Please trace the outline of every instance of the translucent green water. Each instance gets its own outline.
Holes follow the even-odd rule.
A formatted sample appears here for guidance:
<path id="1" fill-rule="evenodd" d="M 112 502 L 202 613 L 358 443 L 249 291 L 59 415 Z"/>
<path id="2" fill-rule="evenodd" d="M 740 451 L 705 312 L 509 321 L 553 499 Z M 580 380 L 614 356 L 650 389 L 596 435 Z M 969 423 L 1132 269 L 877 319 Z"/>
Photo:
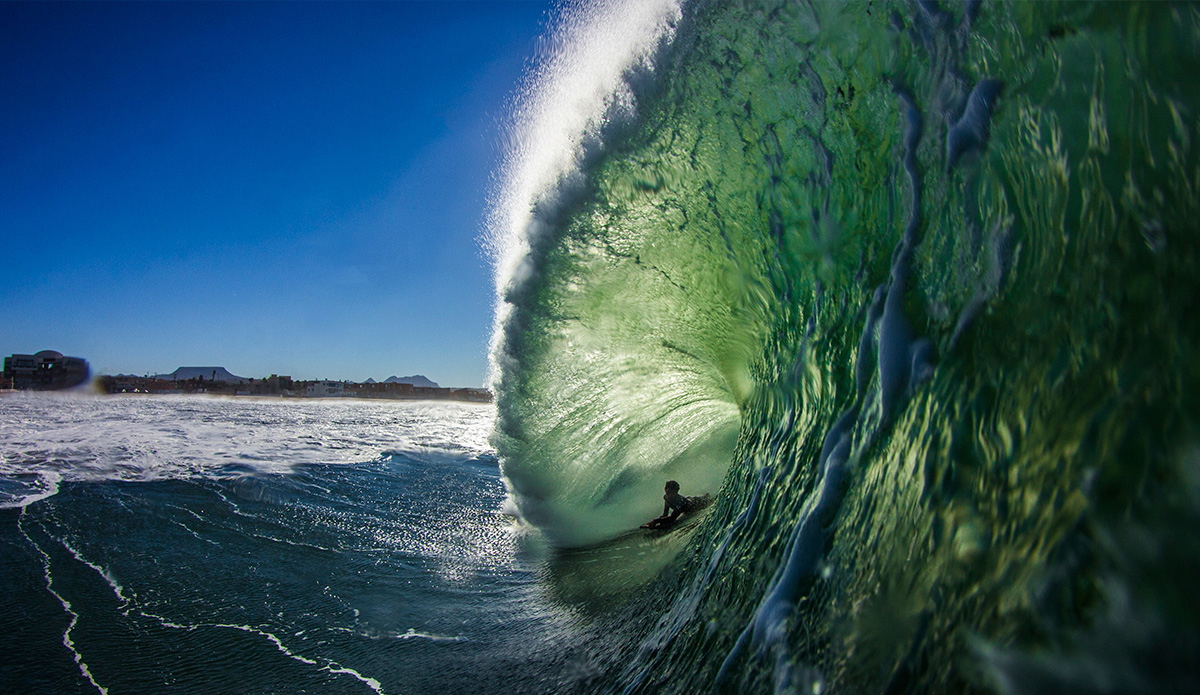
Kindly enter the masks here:
<path id="1" fill-rule="evenodd" d="M 603 542 L 657 513 L 663 479 L 679 479 L 686 495 L 712 490 L 719 501 L 664 570 L 651 562 L 615 622 L 630 625 L 599 657 L 616 683 L 632 692 L 1037 692 L 1065 688 L 1088 692 L 1164 692 L 1195 681 L 1200 615 L 1190 585 L 1200 565 L 1196 432 L 1198 414 L 1197 228 L 1199 217 L 1200 9 L 1167 3 L 775 3 L 695 2 L 681 7 L 658 50 L 626 76 L 635 116 L 596 127 L 600 143 L 555 194 L 530 201 L 536 227 L 524 270 L 501 287 L 505 312 L 497 349 L 500 418 L 497 442 L 510 491 L 524 517 L 562 546 Z"/>

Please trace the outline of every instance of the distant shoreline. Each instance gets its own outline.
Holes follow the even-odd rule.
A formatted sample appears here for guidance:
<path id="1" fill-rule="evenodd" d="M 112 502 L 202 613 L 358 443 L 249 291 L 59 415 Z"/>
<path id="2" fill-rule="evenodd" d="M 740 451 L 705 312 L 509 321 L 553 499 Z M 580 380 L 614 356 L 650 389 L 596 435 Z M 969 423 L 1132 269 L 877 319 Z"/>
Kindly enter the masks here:
<path id="1" fill-rule="evenodd" d="M 409 403 L 444 403 L 448 402 L 475 405 L 493 405 L 492 401 L 486 401 L 447 397 L 378 397 L 342 396 L 319 396 L 268 394 L 236 394 L 216 392 L 151 392 L 143 391 L 108 393 L 99 388 L 91 386 L 82 386 L 69 389 L 49 390 L 15 389 L 0 389 L 0 399 L 21 394 L 37 394 L 71 396 L 92 396 L 105 398 L 136 397 L 177 397 L 182 396 L 221 399 L 238 399 L 271 401 L 374 402 Z"/>
<path id="2" fill-rule="evenodd" d="M 118 393 L 110 394 L 102 392 L 96 392 L 98 396 L 109 397 L 163 397 L 192 396 L 210 398 L 220 398 L 276 401 L 369 402 L 395 402 L 402 403 L 449 402 L 479 405 L 492 405 L 492 402 L 450 398 L 422 397 L 389 398 L 383 397 L 335 396 L 321 396 L 254 394 L 238 394 L 200 392 L 186 393 L 150 393 L 146 392 L 130 393 Z"/>
<path id="3" fill-rule="evenodd" d="M 238 397 L 250 397 L 346 400 L 405 400 L 452 401 L 490 403 L 494 401 L 493 393 L 483 388 L 458 388 L 440 387 L 435 384 L 428 386 L 402 382 L 362 383 L 327 380 L 298 381 L 285 376 L 272 375 L 262 379 L 206 379 L 202 376 L 186 379 L 166 379 L 159 377 L 112 376 L 102 375 L 92 380 L 92 388 L 97 392 L 114 395 L 121 394 L 159 394 L 163 395 L 204 394 Z"/>

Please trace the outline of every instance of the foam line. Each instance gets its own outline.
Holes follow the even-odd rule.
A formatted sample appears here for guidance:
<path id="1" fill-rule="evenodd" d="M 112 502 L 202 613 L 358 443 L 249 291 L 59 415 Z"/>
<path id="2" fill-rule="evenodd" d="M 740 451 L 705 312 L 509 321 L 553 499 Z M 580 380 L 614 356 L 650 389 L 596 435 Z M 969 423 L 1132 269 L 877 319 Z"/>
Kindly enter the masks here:
<path id="1" fill-rule="evenodd" d="M 338 665 L 334 662 L 330 661 L 323 669 L 336 674 L 346 674 L 351 676 L 364 683 L 374 691 L 380 695 L 387 695 L 382 689 L 381 683 L 376 679 L 364 676 L 360 673 L 352 669 Z"/>
<path id="2" fill-rule="evenodd" d="M 465 636 L 444 636 L 418 632 L 414 628 L 409 628 L 406 632 L 395 636 L 396 639 L 406 640 L 411 639 L 423 639 L 438 642 L 454 642 L 469 641 Z"/>
<path id="3" fill-rule="evenodd" d="M 70 651 L 82 675 L 103 695 L 109 694 L 107 688 L 99 684 L 95 679 L 82 656 L 76 648 L 70 635 L 78 622 L 79 614 L 74 611 L 70 602 L 55 590 L 51 569 L 51 560 L 49 556 L 42 548 L 25 530 L 23 524 L 25 516 L 25 510 L 23 507 L 18 519 L 18 528 L 21 533 L 40 555 L 42 560 L 47 591 L 57 599 L 70 618 L 68 625 L 63 634 L 62 644 Z"/>
<path id="4" fill-rule="evenodd" d="M 343 632 L 373 640 L 395 639 L 400 640 L 420 639 L 435 642 L 468 642 L 470 638 L 460 635 L 450 636 L 419 632 L 412 627 L 402 633 L 390 632 L 379 634 L 372 634 L 359 630 L 346 627 L 335 626 L 327 628 L 332 631 Z"/>
<path id="5" fill-rule="evenodd" d="M 382 689 L 381 683 L 376 679 L 362 675 L 360 672 L 323 657 L 318 661 L 293 652 L 274 634 L 254 627 L 234 624 L 208 624 L 195 627 L 210 627 L 227 628 L 239 630 L 262 636 L 275 645 L 277 649 L 287 657 L 306 664 L 317 666 L 331 673 L 348 675 L 360 681 L 380 695 L 386 695 Z"/>
<path id="6" fill-rule="evenodd" d="M 182 528 L 198 540 L 204 542 L 220 547 L 220 543 L 209 539 L 205 538 L 193 529 L 182 522 L 172 519 L 171 522 Z"/>
<path id="7" fill-rule="evenodd" d="M 122 610 L 131 604 L 130 599 L 125 596 L 123 587 L 117 581 L 108 569 L 94 563 L 89 560 L 64 538 L 50 536 L 57 541 L 78 561 L 94 570 L 110 587 L 116 596 L 122 603 Z"/>
<path id="8" fill-rule="evenodd" d="M 308 665 L 317 666 L 321 670 L 340 675 L 348 675 L 359 681 L 380 695 L 387 695 L 377 679 L 364 675 L 354 669 L 342 665 L 335 661 L 322 657 L 315 659 L 291 651 L 277 635 L 252 626 L 227 623 L 202 623 L 194 625 L 181 625 L 154 614 L 142 613 L 142 615 L 156 619 L 166 628 L 192 631 L 203 628 L 221 628 L 238 630 L 263 637 L 273 644 L 277 650 L 289 658 Z"/>

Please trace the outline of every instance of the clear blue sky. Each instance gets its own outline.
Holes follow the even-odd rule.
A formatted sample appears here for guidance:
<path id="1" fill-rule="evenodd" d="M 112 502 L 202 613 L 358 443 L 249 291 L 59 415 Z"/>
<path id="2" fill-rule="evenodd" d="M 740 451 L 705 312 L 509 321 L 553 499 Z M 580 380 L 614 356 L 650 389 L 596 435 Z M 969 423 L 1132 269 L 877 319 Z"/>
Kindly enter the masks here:
<path id="1" fill-rule="evenodd" d="M 503 148 L 508 105 L 548 20 L 549 2 L 426 2 L 399 3 L 0 3 L 0 354 L 51 349 L 86 358 L 99 373 L 157 373 L 183 366 L 224 366 L 237 375 L 361 380 L 420 373 L 446 386 L 480 385 L 486 370 L 493 296 L 490 262 L 478 244 L 488 196 Z"/>

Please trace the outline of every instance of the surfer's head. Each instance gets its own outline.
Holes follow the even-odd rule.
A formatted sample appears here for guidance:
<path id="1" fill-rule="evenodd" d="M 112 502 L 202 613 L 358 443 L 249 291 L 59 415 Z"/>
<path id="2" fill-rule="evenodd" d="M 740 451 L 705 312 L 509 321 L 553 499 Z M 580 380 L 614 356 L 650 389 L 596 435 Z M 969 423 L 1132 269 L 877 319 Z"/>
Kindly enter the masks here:
<path id="1" fill-rule="evenodd" d="M 666 482 L 665 491 L 669 493 L 678 492 L 680 488 L 679 482 L 672 480 Z"/>

